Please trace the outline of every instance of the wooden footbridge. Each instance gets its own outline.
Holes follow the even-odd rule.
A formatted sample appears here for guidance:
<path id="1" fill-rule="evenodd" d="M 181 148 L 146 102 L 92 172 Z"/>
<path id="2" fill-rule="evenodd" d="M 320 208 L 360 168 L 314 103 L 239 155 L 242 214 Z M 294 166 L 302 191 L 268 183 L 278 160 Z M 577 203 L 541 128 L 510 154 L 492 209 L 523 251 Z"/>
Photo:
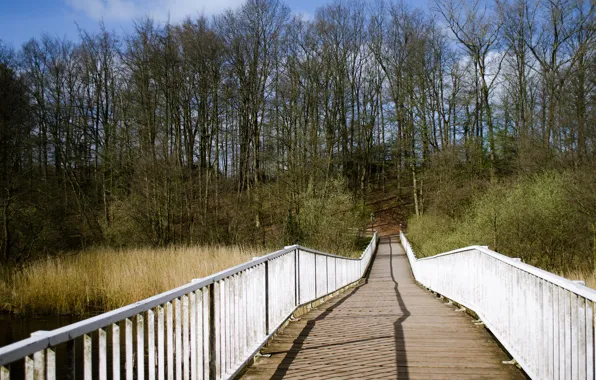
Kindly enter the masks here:
<path id="1" fill-rule="evenodd" d="M 474 324 L 471 317 L 433 296 L 415 283 L 404 251 L 396 238 L 381 239 L 369 276 L 363 284 L 312 310 L 284 329 L 263 351 L 264 355 L 245 374 L 245 379 L 300 379 L 304 378 L 321 379 L 341 378 L 346 379 L 432 379 L 469 378 L 524 379 L 523 373 L 514 366 L 502 363 L 510 360 L 484 327 Z"/>
<path id="2" fill-rule="evenodd" d="M 360 258 L 346 258 L 295 245 L 136 303 L 56 330 L 37 332 L 31 338 L 0 348 L 0 379 L 182 379 L 274 378 L 397 378 L 401 379 L 476 378 L 595 379 L 595 311 L 596 291 L 479 246 L 473 246 L 427 258 L 417 258 L 404 234 L 378 239 L 376 233 Z"/>

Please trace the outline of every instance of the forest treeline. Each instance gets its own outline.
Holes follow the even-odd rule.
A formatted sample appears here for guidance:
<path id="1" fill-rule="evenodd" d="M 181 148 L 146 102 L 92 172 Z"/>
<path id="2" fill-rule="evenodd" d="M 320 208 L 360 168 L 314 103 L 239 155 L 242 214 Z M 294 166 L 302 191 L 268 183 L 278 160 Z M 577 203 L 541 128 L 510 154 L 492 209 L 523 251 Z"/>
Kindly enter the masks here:
<path id="1" fill-rule="evenodd" d="M 311 19 L 295 15 L 279 0 L 249 0 L 241 6 L 210 18 L 198 16 L 177 24 L 161 24 L 148 19 L 136 20 L 133 32 L 122 36 L 103 27 L 96 34 L 81 30 L 76 42 L 45 35 L 15 49 L 3 44 L 0 50 L 0 241 L 2 260 L 22 261 L 38 253 L 77 249 L 91 245 L 156 245 L 210 243 L 274 244 L 304 242 L 336 249 L 350 248 L 356 240 L 348 233 L 364 226 L 370 212 L 364 202 L 372 191 L 381 191 L 390 184 L 399 205 L 420 220 L 430 214 L 452 221 L 463 216 L 477 197 L 501 184 L 552 170 L 573 172 L 589 187 L 579 196 L 564 199 L 583 200 L 582 245 L 588 248 L 584 262 L 590 263 L 596 214 L 592 181 L 587 180 L 595 169 L 595 109 L 596 59 L 594 47 L 594 2 L 587 0 L 500 0 L 494 1 L 438 0 L 426 11 L 398 2 L 334 2 L 319 8 Z"/>

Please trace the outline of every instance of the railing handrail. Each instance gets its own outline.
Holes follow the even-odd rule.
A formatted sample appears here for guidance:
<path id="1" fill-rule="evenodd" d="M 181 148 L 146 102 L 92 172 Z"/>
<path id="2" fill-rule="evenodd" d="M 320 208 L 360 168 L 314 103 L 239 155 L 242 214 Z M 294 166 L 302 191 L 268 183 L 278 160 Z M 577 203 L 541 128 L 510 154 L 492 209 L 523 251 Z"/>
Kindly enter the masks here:
<path id="1" fill-rule="evenodd" d="M 243 271 L 297 250 L 344 260 L 357 261 L 362 260 L 368 249 L 365 249 L 358 259 L 328 253 L 297 245 L 285 246 L 284 249 L 273 252 L 197 280 L 191 282 L 176 288 L 119 308 L 54 330 L 48 331 L 43 334 L 27 338 L 0 348 L 0 367 L 50 347 L 64 343 L 115 323 L 134 316 L 142 312 L 159 306 L 172 300 L 210 285 L 221 280 L 237 274 Z M 377 236 L 376 231 L 371 238 L 371 243 Z"/>
<path id="2" fill-rule="evenodd" d="M 400 231 L 400 237 L 416 280 L 430 290 L 448 298 L 465 308 L 472 310 L 527 374 L 531 378 L 593 378 L 596 372 L 595 347 L 596 337 L 596 290 L 581 285 L 572 281 L 493 251 L 485 246 L 471 246 L 423 258 L 417 258 L 406 236 Z"/>
<path id="3" fill-rule="evenodd" d="M 596 302 L 596 290 L 590 288 L 577 283 L 565 278 L 523 262 L 489 249 L 487 246 L 474 245 L 434 255 L 421 258 L 416 257 L 415 253 L 412 249 L 412 252 L 417 261 L 421 261 L 437 259 L 442 257 L 456 254 L 474 250 L 479 251 L 496 259 L 504 262 L 518 269 L 526 272 L 543 279 L 583 297 L 595 302 Z M 403 238 L 405 237 L 402 232 Z"/>

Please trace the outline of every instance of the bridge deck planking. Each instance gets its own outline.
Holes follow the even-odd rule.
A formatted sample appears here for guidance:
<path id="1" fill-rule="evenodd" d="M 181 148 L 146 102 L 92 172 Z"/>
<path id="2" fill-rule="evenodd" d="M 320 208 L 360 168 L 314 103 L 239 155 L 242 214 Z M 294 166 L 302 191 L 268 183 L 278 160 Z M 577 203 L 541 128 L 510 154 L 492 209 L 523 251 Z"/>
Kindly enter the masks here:
<path id="1" fill-rule="evenodd" d="M 381 241 L 369 278 L 366 284 L 324 304 L 304 315 L 284 329 L 263 351 L 272 355 L 260 358 L 244 375 L 244 379 L 354 378 L 445 379 L 449 378 L 504 379 L 522 379 L 526 377 L 516 368 L 501 362 L 509 359 L 485 328 L 472 324 L 472 318 L 429 294 L 414 282 L 404 251 L 395 238 L 387 239 Z"/>

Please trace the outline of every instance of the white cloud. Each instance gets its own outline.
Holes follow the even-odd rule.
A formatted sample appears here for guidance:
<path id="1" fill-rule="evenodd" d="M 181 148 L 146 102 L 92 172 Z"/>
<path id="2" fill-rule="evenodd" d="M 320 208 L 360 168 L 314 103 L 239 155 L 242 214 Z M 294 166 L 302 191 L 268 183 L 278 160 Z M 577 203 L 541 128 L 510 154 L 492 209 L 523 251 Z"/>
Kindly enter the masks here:
<path id="1" fill-rule="evenodd" d="M 96 20 L 115 21 L 122 21 L 131 20 L 138 17 L 148 16 L 158 21 L 165 21 L 178 22 L 189 16 L 193 17 L 199 14 L 211 15 L 216 14 L 226 9 L 236 7 L 244 2 L 241 0 L 133 0 L 65 0 L 67 5 L 76 11 L 85 13 L 89 17 Z"/>
<path id="2" fill-rule="evenodd" d="M 312 21 L 314 20 L 314 16 L 311 13 L 303 11 L 295 11 L 297 12 L 293 12 L 293 15 L 301 20 L 306 22 L 308 21 Z"/>

